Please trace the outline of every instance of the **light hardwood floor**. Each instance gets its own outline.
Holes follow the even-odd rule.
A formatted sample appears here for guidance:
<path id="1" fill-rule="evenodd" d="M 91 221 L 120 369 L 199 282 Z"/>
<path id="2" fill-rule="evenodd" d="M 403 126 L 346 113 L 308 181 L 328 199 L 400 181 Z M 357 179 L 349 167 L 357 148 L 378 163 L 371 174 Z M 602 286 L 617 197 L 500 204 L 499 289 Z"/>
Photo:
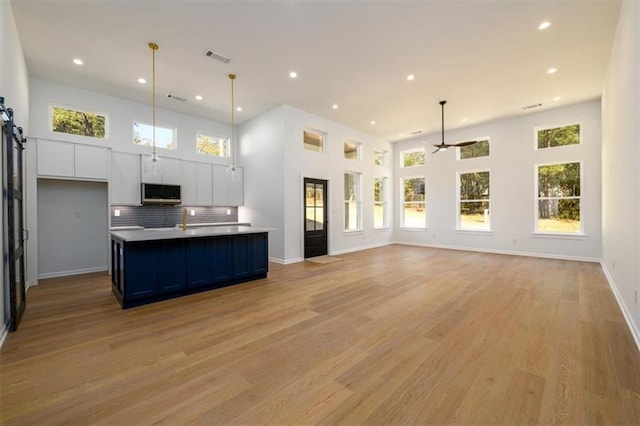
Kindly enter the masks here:
<path id="1" fill-rule="evenodd" d="M 28 307 L 19 332 L 10 334 L 0 353 L 0 423 L 7 424 L 248 424 L 640 424 L 640 355 L 598 264 L 392 245 L 340 256 L 345 260 L 325 265 L 306 262 L 287 266 L 271 264 L 268 279 L 122 311 L 111 294 L 108 276 L 95 275 L 46 280 L 28 292 Z"/>

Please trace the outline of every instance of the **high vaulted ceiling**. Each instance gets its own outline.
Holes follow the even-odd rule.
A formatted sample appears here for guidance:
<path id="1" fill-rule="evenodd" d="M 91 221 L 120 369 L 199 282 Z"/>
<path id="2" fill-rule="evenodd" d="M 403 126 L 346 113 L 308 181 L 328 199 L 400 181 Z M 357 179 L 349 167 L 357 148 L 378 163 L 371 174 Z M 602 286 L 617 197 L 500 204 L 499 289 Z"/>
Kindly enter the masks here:
<path id="1" fill-rule="evenodd" d="M 230 119 L 230 92 L 229 73 L 236 73 L 236 104 L 244 109 L 235 116 L 239 124 L 281 104 L 287 104 L 391 141 L 407 138 L 411 132 L 433 133 L 440 128 L 440 100 L 447 99 L 446 125 L 448 129 L 525 113 L 523 106 L 541 103 L 534 111 L 600 97 L 621 3 L 613 0 L 513 1 L 339 1 L 244 2 L 220 1 L 11 0 L 30 75 L 145 103 L 151 104 L 151 84 L 138 84 L 139 76 L 151 81 L 151 41 L 158 43 L 157 72 L 158 106 L 229 123 Z M 227 65 L 203 55 L 208 48 L 232 59 Z M 187 99 L 184 103 L 163 97 L 168 93 Z M 539 23 L 549 20 L 552 25 L 546 30 L 538 30 Z M 82 58 L 84 66 L 73 65 L 73 58 Z M 289 78 L 290 71 L 297 71 L 298 78 Z M 552 67 L 558 70 L 553 75 L 546 72 Z"/>

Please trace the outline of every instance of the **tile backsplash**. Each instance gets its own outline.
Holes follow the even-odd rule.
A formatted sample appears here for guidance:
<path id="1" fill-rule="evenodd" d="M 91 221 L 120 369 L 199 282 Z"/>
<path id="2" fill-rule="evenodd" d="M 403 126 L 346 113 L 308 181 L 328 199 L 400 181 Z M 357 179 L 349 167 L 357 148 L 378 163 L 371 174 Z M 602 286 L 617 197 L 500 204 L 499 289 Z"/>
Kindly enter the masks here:
<path id="1" fill-rule="evenodd" d="M 111 227 L 126 226 L 159 227 L 172 227 L 182 222 L 182 212 L 185 207 L 188 212 L 188 223 L 192 224 L 197 223 L 205 223 L 238 222 L 238 211 L 237 207 L 193 207 L 171 206 L 156 205 L 138 206 L 119 206 L 113 205 L 111 208 Z M 119 210 L 120 216 L 115 216 L 116 210 Z M 191 210 L 195 211 L 195 216 L 191 215 Z"/>

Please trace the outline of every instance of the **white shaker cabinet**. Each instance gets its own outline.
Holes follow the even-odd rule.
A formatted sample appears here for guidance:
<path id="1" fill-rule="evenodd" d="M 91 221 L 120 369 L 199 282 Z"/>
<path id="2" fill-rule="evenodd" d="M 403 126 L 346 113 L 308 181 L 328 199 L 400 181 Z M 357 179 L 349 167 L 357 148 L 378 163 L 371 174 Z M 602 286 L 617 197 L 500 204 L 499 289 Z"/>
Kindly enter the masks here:
<path id="1" fill-rule="evenodd" d="M 75 177 L 84 178 L 107 180 L 109 176 L 108 149 L 103 147 L 84 145 L 75 145 Z"/>
<path id="2" fill-rule="evenodd" d="M 117 152 L 111 152 L 111 175 L 110 184 L 111 204 L 120 205 L 141 205 L 141 199 L 140 162 L 140 155 Z"/>
<path id="3" fill-rule="evenodd" d="M 205 163 L 196 163 L 196 181 L 197 205 L 206 206 L 210 206 L 213 204 L 212 189 L 211 182 L 212 184 L 212 165 Z"/>
<path id="4" fill-rule="evenodd" d="M 213 165 L 213 206 L 238 206 L 243 205 L 243 168 L 237 167 L 238 181 L 229 182 L 226 171 L 228 166 Z"/>
<path id="5" fill-rule="evenodd" d="M 38 176 L 43 177 L 55 177 L 98 180 L 107 180 L 109 176 L 108 163 L 108 148 L 104 147 L 41 139 L 37 139 L 37 168 Z"/>
<path id="6" fill-rule="evenodd" d="M 145 170 L 144 164 L 149 155 L 144 153 L 140 158 L 141 182 L 146 183 L 171 184 L 180 184 L 182 180 L 181 164 L 181 160 L 173 158 L 168 158 L 160 156 L 161 169 L 161 173 L 154 175 L 149 170 Z"/>
<path id="7" fill-rule="evenodd" d="M 183 205 L 197 205 L 197 163 L 190 161 L 182 161 L 181 172 L 182 176 L 181 183 L 181 197 Z"/>

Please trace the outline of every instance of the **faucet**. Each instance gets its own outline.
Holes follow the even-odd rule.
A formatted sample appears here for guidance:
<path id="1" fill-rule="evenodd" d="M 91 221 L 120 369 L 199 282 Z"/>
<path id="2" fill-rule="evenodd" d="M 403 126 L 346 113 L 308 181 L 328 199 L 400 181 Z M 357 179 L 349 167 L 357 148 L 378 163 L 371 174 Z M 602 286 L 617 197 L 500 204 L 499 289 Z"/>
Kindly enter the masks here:
<path id="1" fill-rule="evenodd" d="M 188 212 L 186 208 L 184 208 L 182 214 L 182 223 L 180 226 L 180 228 L 184 231 L 186 231 L 187 227 Z"/>

